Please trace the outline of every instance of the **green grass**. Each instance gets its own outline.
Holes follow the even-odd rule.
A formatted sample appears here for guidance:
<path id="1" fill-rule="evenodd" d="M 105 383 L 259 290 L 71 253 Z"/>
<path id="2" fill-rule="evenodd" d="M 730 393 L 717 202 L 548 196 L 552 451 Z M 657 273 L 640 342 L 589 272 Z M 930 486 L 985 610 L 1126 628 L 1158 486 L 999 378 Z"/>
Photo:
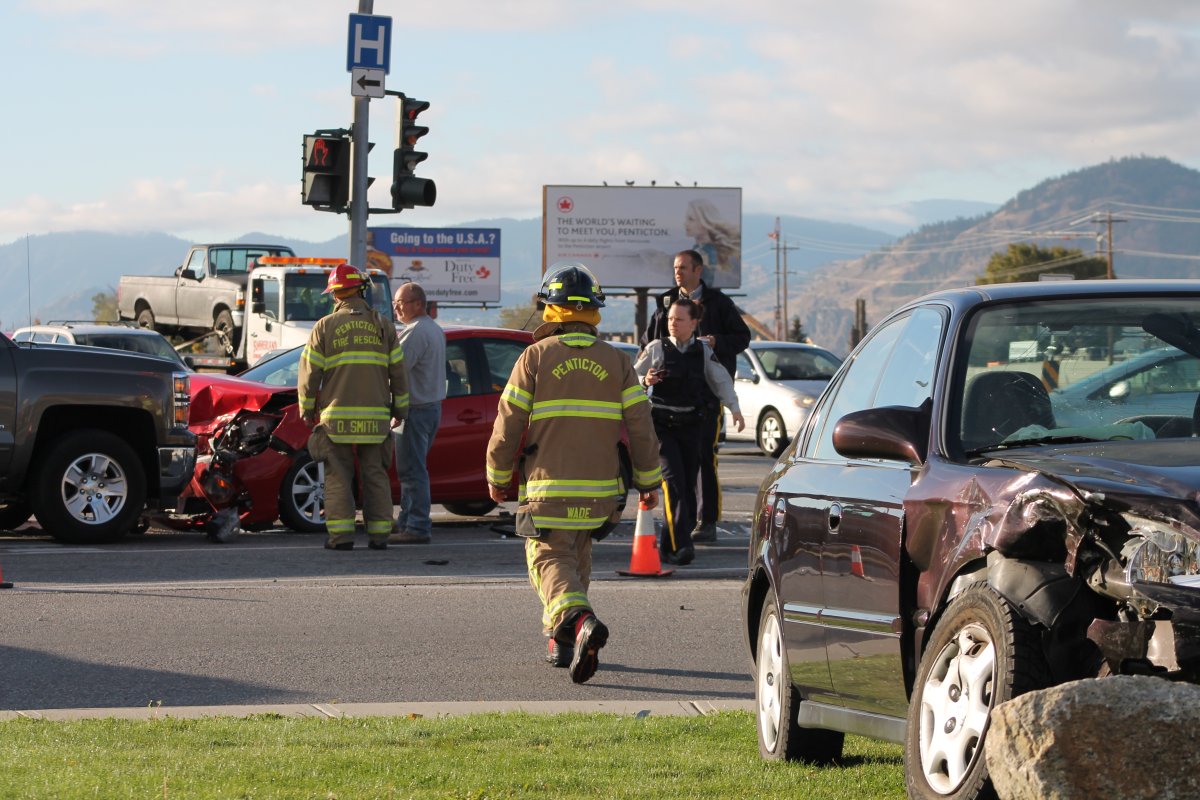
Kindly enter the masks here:
<path id="1" fill-rule="evenodd" d="M 635 717 L 598 714 L 539 715 L 515 713 L 415 719 L 378 717 L 330 720 L 270 715 L 241 718 L 49 721 L 0 721 L 0 798 L 338 798 L 464 798 L 589 798 L 899 798 L 905 796 L 899 746 L 848 736 L 843 766 L 827 767 L 762 762 L 758 755 L 753 716 L 742 711 L 699 717 Z"/>

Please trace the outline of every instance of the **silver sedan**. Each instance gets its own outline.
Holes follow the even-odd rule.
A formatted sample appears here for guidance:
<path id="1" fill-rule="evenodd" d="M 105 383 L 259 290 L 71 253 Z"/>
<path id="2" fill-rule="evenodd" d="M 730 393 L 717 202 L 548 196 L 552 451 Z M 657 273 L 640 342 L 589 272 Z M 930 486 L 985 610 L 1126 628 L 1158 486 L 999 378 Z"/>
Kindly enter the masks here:
<path id="1" fill-rule="evenodd" d="M 725 439 L 731 441 L 754 441 L 763 453 L 773 458 L 780 454 L 800 428 L 818 397 L 841 364 L 841 359 L 828 351 L 814 345 L 774 341 L 754 341 L 736 360 L 735 388 L 741 410 L 747 424 L 743 432 L 737 432 L 727 408 L 725 412 Z"/>

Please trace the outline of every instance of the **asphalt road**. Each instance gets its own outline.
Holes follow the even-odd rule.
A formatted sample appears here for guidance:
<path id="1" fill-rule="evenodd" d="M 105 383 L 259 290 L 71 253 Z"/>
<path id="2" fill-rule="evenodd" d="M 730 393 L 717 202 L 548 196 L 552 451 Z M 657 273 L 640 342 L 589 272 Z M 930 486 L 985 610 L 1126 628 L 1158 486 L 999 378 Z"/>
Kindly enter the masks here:
<path id="1" fill-rule="evenodd" d="M 622 578 L 616 571 L 629 568 L 635 503 L 617 532 L 594 547 L 592 602 L 613 633 L 602 654 L 601 671 L 585 686 L 572 685 L 566 674 L 543 663 L 540 608 L 524 572 L 523 540 L 507 534 L 511 521 L 496 514 L 474 520 L 437 513 L 433 544 L 369 551 L 363 544 L 349 554 L 323 550 L 323 536 L 276 531 L 246 534 L 227 546 L 208 543 L 202 535 L 157 531 L 100 547 L 61 546 L 34 528 L 0 538 L 0 568 L 15 587 L 1 591 L 0 710 L 318 703 L 628 700 L 749 700 L 754 695 L 739 620 L 739 593 L 747 562 L 746 541 L 755 493 L 771 462 L 746 445 L 723 448 L 724 515 L 717 544 L 699 547 L 696 562 L 663 578 Z"/>

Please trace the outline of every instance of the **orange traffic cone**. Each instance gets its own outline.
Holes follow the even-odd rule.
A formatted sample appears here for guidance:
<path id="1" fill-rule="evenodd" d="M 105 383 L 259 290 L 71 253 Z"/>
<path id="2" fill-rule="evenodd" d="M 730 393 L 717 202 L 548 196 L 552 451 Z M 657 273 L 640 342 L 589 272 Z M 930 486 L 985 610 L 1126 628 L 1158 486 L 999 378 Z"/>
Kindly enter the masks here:
<path id="1" fill-rule="evenodd" d="M 2 567 L 0 567 L 0 589 L 12 588 L 13 586 L 12 582 L 7 582 L 3 580 L 3 576 Z"/>
<path id="2" fill-rule="evenodd" d="M 640 501 L 636 521 L 630 567 L 627 571 L 616 570 L 619 575 L 646 577 L 660 577 L 672 574 L 673 570 L 662 570 L 656 539 L 654 521 L 651 509 L 644 503 Z"/>
<path id="3" fill-rule="evenodd" d="M 861 578 L 866 578 L 864 570 L 860 546 L 856 545 L 851 545 L 851 575 Z"/>

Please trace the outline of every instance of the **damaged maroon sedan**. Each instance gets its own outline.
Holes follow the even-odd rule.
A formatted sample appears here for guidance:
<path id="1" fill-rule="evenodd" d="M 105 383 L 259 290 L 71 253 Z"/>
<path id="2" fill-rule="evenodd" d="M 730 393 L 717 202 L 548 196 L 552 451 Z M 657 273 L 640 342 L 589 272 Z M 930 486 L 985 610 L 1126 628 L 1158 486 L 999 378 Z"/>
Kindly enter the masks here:
<path id="1" fill-rule="evenodd" d="M 769 759 L 837 760 L 846 731 L 904 743 L 908 794 L 921 798 L 973 798 L 991 792 L 982 750 L 991 708 L 1019 694 L 1074 679 L 1129 673 L 1200 683 L 1200 313 L 1200 281 L 1083 281 L 985 286 L 934 294 L 912 302 L 876 326 L 839 371 L 760 489 L 742 605 L 746 638 L 753 658 L 760 753 Z M 1087 380 L 1150 351 L 1164 370 L 1140 369 L 1127 380 Z"/>

